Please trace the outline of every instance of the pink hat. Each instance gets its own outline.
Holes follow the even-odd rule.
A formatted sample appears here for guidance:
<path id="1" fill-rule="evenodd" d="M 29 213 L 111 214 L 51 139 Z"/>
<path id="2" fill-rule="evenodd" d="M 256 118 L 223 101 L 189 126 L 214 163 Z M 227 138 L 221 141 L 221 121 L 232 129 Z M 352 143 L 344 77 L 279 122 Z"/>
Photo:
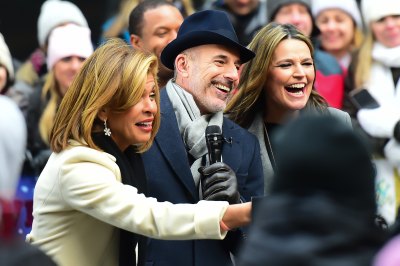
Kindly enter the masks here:
<path id="1" fill-rule="evenodd" d="M 89 57 L 93 52 L 93 47 L 90 36 L 90 28 L 78 26 L 74 24 L 69 24 L 67 25 L 58 27 L 54 29 L 51 33 L 49 37 L 49 41 L 47 53 L 47 66 L 48 70 L 51 70 L 56 62 L 63 58 L 71 56 L 77 56 L 85 58 Z"/>

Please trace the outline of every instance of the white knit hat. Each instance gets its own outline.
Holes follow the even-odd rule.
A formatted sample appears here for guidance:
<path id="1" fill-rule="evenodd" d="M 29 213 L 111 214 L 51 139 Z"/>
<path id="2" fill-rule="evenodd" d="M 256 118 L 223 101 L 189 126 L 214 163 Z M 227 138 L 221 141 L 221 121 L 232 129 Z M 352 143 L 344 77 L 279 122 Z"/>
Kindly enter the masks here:
<path id="1" fill-rule="evenodd" d="M 362 21 L 360 11 L 357 4 L 355 0 L 313 0 L 312 5 L 312 13 L 315 19 L 322 11 L 323 11 L 327 9 L 337 8 L 342 10 L 351 16 L 354 21 L 359 28 L 362 28 Z M 380 0 L 376 0 L 374 1 L 378 1 Z M 395 0 L 393 1 L 397 1 L 399 0 Z"/>
<path id="2" fill-rule="evenodd" d="M 38 34 L 38 41 L 40 46 L 43 47 L 52 29 L 62 24 L 70 22 L 81 26 L 88 27 L 88 24 L 83 14 L 79 8 L 74 4 L 68 1 L 52 0 L 47 0 L 42 4 L 40 14 L 38 18 L 37 28 Z"/>
<path id="3" fill-rule="evenodd" d="M 77 56 L 85 58 L 89 57 L 93 52 L 93 47 L 90 36 L 90 32 L 89 28 L 85 27 L 78 26 L 74 24 L 70 24 L 58 27 L 54 29 L 51 33 L 49 37 L 49 41 L 47 55 L 47 64 L 48 70 L 51 70 L 56 62 L 63 58 L 71 56 Z"/>
<path id="4" fill-rule="evenodd" d="M 362 0 L 361 3 L 361 9 L 365 25 L 366 25 L 367 28 L 371 22 L 376 21 L 386 16 L 395 15 L 400 15 L 400 0 Z"/>
<path id="5" fill-rule="evenodd" d="M 14 79 L 14 70 L 12 62 L 12 58 L 8 47 L 6 43 L 5 42 L 3 35 L 0 33 L 0 64 L 4 66 L 7 69 L 9 76 L 10 79 Z"/>

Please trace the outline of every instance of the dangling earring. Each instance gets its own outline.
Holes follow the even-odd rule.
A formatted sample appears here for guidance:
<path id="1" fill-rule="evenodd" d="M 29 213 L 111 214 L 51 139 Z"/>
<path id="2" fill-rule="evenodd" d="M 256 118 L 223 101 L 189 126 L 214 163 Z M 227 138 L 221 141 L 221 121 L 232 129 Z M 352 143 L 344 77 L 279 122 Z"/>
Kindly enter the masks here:
<path id="1" fill-rule="evenodd" d="M 105 135 L 107 136 L 111 136 L 111 132 L 110 128 L 107 127 L 107 124 L 105 119 L 104 122 L 104 130 L 103 130 Z"/>

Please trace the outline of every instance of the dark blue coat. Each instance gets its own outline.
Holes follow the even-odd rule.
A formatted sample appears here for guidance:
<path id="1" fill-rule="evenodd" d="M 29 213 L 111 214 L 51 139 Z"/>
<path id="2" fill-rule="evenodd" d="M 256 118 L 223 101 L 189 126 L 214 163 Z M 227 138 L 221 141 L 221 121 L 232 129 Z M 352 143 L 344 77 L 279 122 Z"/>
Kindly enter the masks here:
<path id="1" fill-rule="evenodd" d="M 174 111 L 165 89 L 161 93 L 161 123 L 159 131 L 150 150 L 143 154 L 143 158 L 148 181 L 148 196 L 154 197 L 161 201 L 168 201 L 174 203 L 197 203 L 199 199 L 198 189 L 195 185 L 190 169 L 189 159 L 179 131 Z M 230 231 L 225 240 L 204 240 L 182 241 L 150 240 L 147 250 L 147 265 L 194 266 L 217 266 L 232 265 L 229 252 L 234 252 L 243 236 L 242 230 Z M 249 201 L 252 196 L 263 195 L 263 174 L 258 141 L 255 136 L 226 118 L 224 118 L 222 130 L 223 134 L 226 138 L 232 138 L 232 144 L 224 143 L 222 154 L 223 161 L 235 171 L 242 200 Z"/>

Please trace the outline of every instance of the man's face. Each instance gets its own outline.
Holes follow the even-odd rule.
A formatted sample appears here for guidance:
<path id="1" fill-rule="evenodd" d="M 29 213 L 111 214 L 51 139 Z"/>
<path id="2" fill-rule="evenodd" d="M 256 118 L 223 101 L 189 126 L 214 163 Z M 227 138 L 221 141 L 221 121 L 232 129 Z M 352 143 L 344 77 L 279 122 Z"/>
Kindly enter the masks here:
<path id="1" fill-rule="evenodd" d="M 190 49 L 186 55 L 187 61 L 187 71 L 183 74 L 178 71 L 177 82 L 179 82 L 181 75 L 185 81 L 182 86 L 185 90 L 192 94 L 194 99 L 202 114 L 215 113 L 224 110 L 228 99 L 233 89 L 237 87 L 239 79 L 238 70 L 241 64 L 238 52 L 236 50 L 220 45 L 211 44 L 198 46 Z"/>
<path id="2" fill-rule="evenodd" d="M 161 53 L 165 46 L 177 37 L 177 33 L 183 21 L 183 17 L 178 9 L 169 5 L 164 5 L 156 8 L 148 10 L 144 13 L 143 20 L 142 36 L 131 35 L 131 42 L 134 48 L 153 53 L 156 55 L 159 60 L 160 66 L 160 72 L 167 71 L 171 74 L 171 71 L 161 64 L 160 57 Z"/>
<path id="3" fill-rule="evenodd" d="M 249 14 L 258 7 L 259 1 L 260 0 L 225 0 L 225 3 L 234 14 L 244 16 L 242 15 L 247 15 Z"/>

